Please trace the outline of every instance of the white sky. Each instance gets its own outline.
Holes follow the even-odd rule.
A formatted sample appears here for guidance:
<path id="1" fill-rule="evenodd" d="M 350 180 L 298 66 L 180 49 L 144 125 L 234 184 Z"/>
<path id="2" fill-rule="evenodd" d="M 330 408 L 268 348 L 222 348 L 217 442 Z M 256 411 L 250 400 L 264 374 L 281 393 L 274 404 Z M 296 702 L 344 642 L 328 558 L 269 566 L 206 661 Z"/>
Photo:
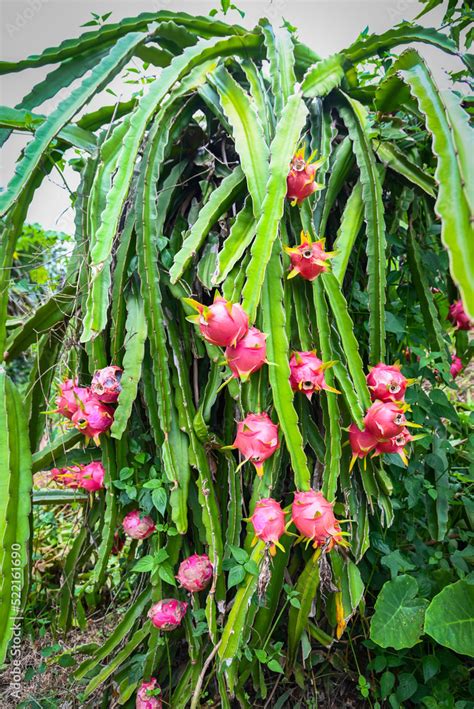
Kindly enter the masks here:
<path id="1" fill-rule="evenodd" d="M 230 12 L 224 20 L 252 27 L 265 15 L 278 27 L 283 17 L 297 27 L 300 39 L 322 56 L 327 56 L 349 45 L 368 24 L 370 32 L 383 32 L 403 20 L 415 18 L 423 6 L 416 0 L 233 0 L 247 14 L 242 21 L 237 12 Z M 0 15 L 2 30 L 0 53 L 2 59 L 13 61 L 58 44 L 64 39 L 74 37 L 86 31 L 79 26 L 91 19 L 91 12 L 103 14 L 112 10 L 111 22 L 143 12 L 163 9 L 206 15 L 218 3 L 199 0 L 81 0 L 0 0 Z M 40 223 L 44 228 L 73 232 L 73 211 L 70 207 L 68 193 L 57 174 L 52 174 L 37 193 L 28 213 L 28 221 Z M 50 66 L 1 77 L 0 98 L 2 104 L 13 106 L 52 70 Z M 441 87 L 447 86 L 445 71 L 459 66 L 457 60 L 432 47 L 420 44 L 419 49 L 428 61 Z M 26 141 L 20 136 L 12 136 L 2 150 L 0 162 L 0 181 L 3 187 L 10 178 L 19 152 Z M 438 8 L 420 20 L 426 26 L 439 26 L 443 8 Z M 122 96 L 131 91 L 130 87 L 117 80 L 113 84 L 114 90 Z M 65 175 L 72 190 L 78 185 L 76 175 L 68 170 Z M 47 112 L 57 101 L 44 104 L 37 112 Z M 96 98 L 96 105 L 102 101 Z"/>

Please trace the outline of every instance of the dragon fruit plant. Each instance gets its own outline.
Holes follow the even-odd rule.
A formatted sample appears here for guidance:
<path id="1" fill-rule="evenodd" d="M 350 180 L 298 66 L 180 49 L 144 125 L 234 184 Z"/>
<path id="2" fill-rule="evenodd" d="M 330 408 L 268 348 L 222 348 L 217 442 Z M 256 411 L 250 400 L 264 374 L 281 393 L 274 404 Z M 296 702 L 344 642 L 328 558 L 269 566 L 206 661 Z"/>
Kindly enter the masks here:
<path id="1" fill-rule="evenodd" d="M 11 605 L 14 594 L 27 601 L 30 569 L 32 472 L 51 470 L 55 484 L 34 493 L 36 504 L 72 505 L 79 522 L 63 563 L 61 582 L 47 596 L 54 609 L 54 637 L 114 612 L 103 641 L 79 658 L 72 679 L 85 704 L 155 707 L 316 704 L 313 688 L 324 666 L 308 662 L 315 653 L 347 657 L 344 632 L 362 608 L 364 554 L 401 512 L 390 498 L 448 436 L 441 420 L 433 438 L 433 418 L 425 403 L 435 388 L 443 413 L 464 385 L 457 358 L 468 368 L 474 280 L 469 195 L 474 194 L 468 102 L 438 86 L 423 57 L 410 43 L 425 42 L 447 52 L 461 72 L 463 34 L 403 23 L 381 35 L 354 32 L 354 43 L 325 59 L 303 43 L 289 23 L 274 28 L 265 18 L 253 30 L 218 19 L 175 12 L 171 6 L 117 22 L 107 18 L 78 37 L 17 62 L 0 62 L 1 73 L 42 68 L 45 78 L 14 108 L 0 108 L 0 143 L 21 132 L 26 143 L 0 196 L 0 354 L 0 461 L 0 665 L 6 660 L 19 608 Z M 41 199 L 50 171 L 67 167 L 80 177 L 70 199 L 75 215 L 73 245 L 63 280 L 33 314 L 15 307 L 15 268 L 21 234 L 32 200 Z M 133 85 L 129 100 L 110 93 L 125 71 Z M 33 367 L 28 385 L 16 381 L 27 362 Z M 14 569 L 4 548 L 20 549 Z M 423 426 L 424 442 L 412 430 L 413 422 Z M 395 465 L 394 453 L 409 466 Z"/>

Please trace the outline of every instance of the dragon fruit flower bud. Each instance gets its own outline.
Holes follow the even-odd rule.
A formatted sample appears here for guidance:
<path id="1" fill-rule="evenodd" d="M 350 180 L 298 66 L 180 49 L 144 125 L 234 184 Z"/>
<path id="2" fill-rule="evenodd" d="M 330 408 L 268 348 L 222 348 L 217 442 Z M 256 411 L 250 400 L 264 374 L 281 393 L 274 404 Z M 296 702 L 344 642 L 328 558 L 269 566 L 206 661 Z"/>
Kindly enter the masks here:
<path id="1" fill-rule="evenodd" d="M 117 402 L 118 397 L 121 390 L 121 379 L 123 371 L 120 367 L 113 365 L 97 370 L 94 374 L 91 385 L 91 391 L 101 402 L 109 404 Z"/>
<path id="2" fill-rule="evenodd" d="M 155 532 L 156 528 L 152 518 L 148 516 L 141 516 L 139 511 L 136 509 L 131 511 L 124 517 L 122 525 L 125 533 L 131 538 L 139 540 L 143 540 L 149 537 Z"/>
<path id="3" fill-rule="evenodd" d="M 450 373 L 453 378 L 455 378 L 460 374 L 463 369 L 463 366 L 462 361 L 455 353 L 452 357 L 452 362 L 450 368 Z"/>
<path id="4" fill-rule="evenodd" d="M 95 492 L 103 488 L 104 488 L 104 478 L 105 472 L 103 464 L 98 461 L 94 461 L 82 467 L 80 475 L 80 486 L 89 492 Z"/>
<path id="5" fill-rule="evenodd" d="M 339 524 L 334 515 L 333 510 L 333 505 L 325 499 L 321 492 L 317 492 L 313 490 L 303 492 L 296 492 L 292 506 L 292 520 L 302 536 L 312 541 L 315 548 L 319 546 L 324 547 L 329 550 L 336 544 L 340 544 L 344 545 L 342 534 Z"/>
<path id="6" fill-rule="evenodd" d="M 149 682 L 142 682 L 138 690 L 136 700 L 136 709 L 162 709 L 162 702 L 159 696 L 157 696 L 153 693 L 160 690 L 160 688 L 155 677 L 151 677 Z"/>
<path id="7" fill-rule="evenodd" d="M 240 304 L 232 303 L 216 293 L 213 304 L 209 306 L 205 306 L 192 299 L 186 298 L 182 300 L 199 312 L 198 315 L 189 317 L 188 320 L 198 324 L 201 333 L 206 340 L 211 343 L 222 347 L 235 346 L 240 339 L 246 335 L 249 326 L 248 317 Z"/>
<path id="8" fill-rule="evenodd" d="M 238 423 L 236 436 L 233 447 L 238 449 L 244 457 L 246 461 L 250 461 L 254 464 L 258 476 L 263 476 L 263 462 L 266 460 L 279 448 L 280 444 L 278 437 L 278 425 L 274 424 L 266 413 L 259 414 L 250 414 L 243 420 Z"/>
<path id="9" fill-rule="evenodd" d="M 407 387 L 412 381 L 404 377 L 400 370 L 400 365 L 387 365 L 380 363 L 371 369 L 367 377 L 367 383 L 373 401 L 377 400 L 385 402 L 392 400 L 403 400 Z"/>
<path id="10" fill-rule="evenodd" d="M 81 485 L 81 472 L 83 466 L 75 465 L 59 469 L 54 467 L 50 472 L 51 478 L 57 483 L 72 489 L 78 489 Z"/>
<path id="11" fill-rule="evenodd" d="M 302 391 L 310 401 L 313 393 L 323 389 L 334 393 L 341 393 L 326 383 L 324 376 L 324 371 L 335 364 L 334 362 L 323 363 L 316 355 L 316 350 L 305 352 L 294 352 L 291 357 L 289 362 L 290 370 L 290 384 L 293 391 Z"/>
<path id="12" fill-rule="evenodd" d="M 181 586 L 191 593 L 199 592 L 205 589 L 211 581 L 213 574 L 213 567 L 208 556 L 205 554 L 201 555 L 195 554 L 182 561 L 179 567 L 178 573 L 176 577 Z"/>
<path id="13" fill-rule="evenodd" d="M 88 438 L 92 438 L 98 446 L 100 442 L 99 436 L 110 428 L 113 422 L 114 410 L 109 406 L 98 401 L 94 396 L 85 402 L 72 416 L 72 422 L 76 428 L 84 434 Z"/>
<path id="14" fill-rule="evenodd" d="M 404 449 L 414 438 L 406 428 L 403 428 L 397 435 L 385 441 L 379 441 L 376 446 L 375 453 L 376 455 L 385 453 L 392 454 L 398 454 L 402 459 L 405 465 L 408 465 L 408 459 Z"/>
<path id="15" fill-rule="evenodd" d="M 316 183 L 315 180 L 317 170 L 327 159 L 323 158 L 313 163 L 312 160 L 314 154 L 306 161 L 304 155 L 304 147 L 294 155 L 290 165 L 290 170 L 287 179 L 287 198 L 291 200 L 292 206 L 300 204 L 308 197 L 316 191 L 322 189 L 323 185 Z"/>
<path id="16" fill-rule="evenodd" d="M 234 378 L 239 378 L 245 382 L 249 376 L 260 369 L 266 361 L 266 341 L 267 335 L 263 333 L 255 327 L 251 327 L 246 334 L 239 340 L 235 346 L 228 346 L 225 351 L 225 355 L 227 363 L 233 374 Z"/>
<path id="17" fill-rule="evenodd" d="M 287 277 L 289 279 L 299 275 L 304 279 L 311 281 L 315 280 L 318 275 L 329 270 L 327 261 L 336 254 L 333 252 L 326 252 L 324 249 L 325 240 L 323 239 L 313 242 L 312 241 L 309 234 L 301 231 L 301 242 L 299 246 L 293 247 L 284 246 L 285 252 L 290 256 L 291 266 L 292 267 Z"/>
<path id="18" fill-rule="evenodd" d="M 273 556 L 276 552 L 276 546 L 282 548 L 278 541 L 285 531 L 285 514 L 280 504 L 275 500 L 271 498 L 263 498 L 256 503 L 254 511 L 250 521 L 254 529 L 255 535 L 253 545 L 259 539 L 270 544 L 270 552 Z"/>
<path id="19" fill-rule="evenodd" d="M 73 416 L 81 406 L 85 404 L 87 400 L 92 396 L 89 388 L 79 387 L 77 378 L 73 379 L 68 379 L 61 383 L 59 389 L 59 394 L 56 400 L 57 409 L 53 413 L 59 413 L 67 418 L 71 420 Z"/>
<path id="20" fill-rule="evenodd" d="M 375 449 L 377 443 L 377 439 L 373 434 L 366 430 L 360 430 L 355 423 L 352 423 L 349 428 L 349 441 L 352 452 L 352 457 L 349 470 L 351 471 L 355 463 L 358 458 L 364 459 L 364 464 L 366 461 L 366 457 L 371 451 Z"/>
<path id="21" fill-rule="evenodd" d="M 171 631 L 177 628 L 180 624 L 186 613 L 188 604 L 175 599 L 163 599 L 152 606 L 148 612 L 148 617 L 156 628 L 165 631 Z"/>
<path id="22" fill-rule="evenodd" d="M 406 418 L 404 414 L 405 407 L 398 402 L 389 402 L 375 401 L 367 411 L 364 421 L 367 431 L 379 440 L 392 438 L 400 433 L 402 428 L 407 425 Z"/>
<path id="23" fill-rule="evenodd" d="M 465 311 L 463 304 L 461 300 L 457 300 L 449 306 L 448 318 L 453 325 L 459 330 L 470 330 L 471 326 L 470 318 Z"/>

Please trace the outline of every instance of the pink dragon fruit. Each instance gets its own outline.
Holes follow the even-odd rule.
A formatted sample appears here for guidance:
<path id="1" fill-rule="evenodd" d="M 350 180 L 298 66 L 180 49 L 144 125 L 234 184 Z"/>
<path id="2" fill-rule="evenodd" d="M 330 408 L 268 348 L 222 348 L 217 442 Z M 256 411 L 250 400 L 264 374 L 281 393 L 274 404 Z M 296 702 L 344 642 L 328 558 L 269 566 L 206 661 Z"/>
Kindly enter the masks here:
<path id="1" fill-rule="evenodd" d="M 57 483 L 73 489 L 78 489 L 81 485 L 81 471 L 83 466 L 77 465 L 71 466 L 59 469 L 54 467 L 50 472 L 51 478 Z"/>
<path id="2" fill-rule="evenodd" d="M 375 455 L 384 453 L 393 454 L 398 454 L 406 465 L 408 465 L 408 459 L 404 447 L 414 439 L 406 428 L 403 428 L 397 435 L 385 441 L 379 441 L 376 446 Z"/>
<path id="3" fill-rule="evenodd" d="M 191 593 L 199 592 L 205 589 L 211 581 L 213 574 L 213 567 L 208 556 L 205 554 L 201 555 L 195 554 L 182 561 L 179 567 L 178 573 L 176 577 L 181 586 Z"/>
<path id="4" fill-rule="evenodd" d="M 328 551 L 336 544 L 340 544 L 344 545 L 342 534 L 339 524 L 334 515 L 333 510 L 333 505 L 325 499 L 321 492 L 317 492 L 313 490 L 303 492 L 296 492 L 292 506 L 292 520 L 302 536 L 312 541 L 315 548 L 319 546 L 325 546 Z"/>
<path id="5" fill-rule="evenodd" d="M 113 365 L 97 370 L 94 374 L 91 385 L 91 391 L 101 402 L 109 404 L 112 403 L 116 403 L 121 389 L 121 379 L 123 371 L 120 367 Z"/>
<path id="6" fill-rule="evenodd" d="M 61 383 L 59 388 L 60 392 L 56 400 L 57 409 L 53 413 L 59 413 L 70 420 L 80 407 L 88 401 L 91 396 L 91 392 L 89 388 L 79 387 L 77 378 L 73 379 L 68 379 Z"/>
<path id="7" fill-rule="evenodd" d="M 380 363 L 371 369 L 367 377 L 367 382 L 370 392 L 373 401 L 378 400 L 384 402 L 394 400 L 403 400 L 407 387 L 414 381 L 406 379 L 400 370 L 401 368 L 399 364 L 391 365 L 387 365 Z"/>
<path id="8" fill-rule="evenodd" d="M 452 377 L 455 378 L 460 374 L 463 369 L 463 366 L 462 361 L 455 353 L 452 357 L 452 362 L 450 368 L 450 372 Z"/>
<path id="9" fill-rule="evenodd" d="M 389 402 L 375 401 L 367 411 L 364 421 L 366 428 L 377 440 L 388 439 L 398 435 L 407 423 L 404 413 L 407 407 L 399 402 Z M 416 424 L 408 424 L 413 426 Z"/>
<path id="10" fill-rule="evenodd" d="M 288 280 L 300 274 L 303 279 L 311 281 L 315 280 L 317 276 L 324 272 L 328 271 L 328 267 L 327 260 L 334 256 L 334 252 L 325 252 L 324 247 L 325 239 L 313 242 L 308 233 L 301 231 L 301 242 L 299 246 L 295 247 L 284 246 L 284 250 L 290 257 L 291 264 L 292 268 L 288 276 Z"/>
<path id="11" fill-rule="evenodd" d="M 180 624 L 186 613 L 188 604 L 175 599 L 163 599 L 152 606 L 148 612 L 148 617 L 156 628 L 165 631 L 171 631 L 177 628 Z"/>
<path id="12" fill-rule="evenodd" d="M 449 306 L 448 318 L 452 323 L 458 330 L 470 330 L 471 326 L 470 318 L 465 311 L 461 300 L 457 300 Z"/>
<path id="13" fill-rule="evenodd" d="M 278 425 L 274 424 L 266 413 L 256 414 L 248 414 L 246 418 L 238 423 L 237 432 L 233 447 L 238 449 L 244 457 L 246 461 L 250 461 L 254 464 L 258 476 L 263 476 L 263 462 L 266 460 L 279 448 L 280 444 L 278 437 Z"/>
<path id="14" fill-rule="evenodd" d="M 360 430 L 355 423 L 352 423 L 349 428 L 349 441 L 352 452 L 352 457 L 349 470 L 351 471 L 355 463 L 358 458 L 365 459 L 370 452 L 375 449 L 377 443 L 377 439 L 373 434 L 366 430 Z"/>
<path id="15" fill-rule="evenodd" d="M 149 682 L 142 682 L 138 690 L 136 700 L 136 709 L 162 709 L 162 702 L 159 696 L 158 697 L 153 693 L 157 691 L 161 694 L 159 686 L 155 677 L 151 677 Z"/>
<path id="16" fill-rule="evenodd" d="M 225 355 L 227 363 L 233 374 L 234 378 L 239 378 L 245 382 L 249 376 L 260 369 L 266 361 L 266 341 L 267 335 L 263 333 L 255 327 L 251 327 L 246 334 L 239 340 L 235 346 L 228 346 L 225 351 Z"/>
<path id="17" fill-rule="evenodd" d="M 114 410 L 109 406 L 99 401 L 94 397 L 87 400 L 72 416 L 72 422 L 75 428 L 82 432 L 87 439 L 93 439 L 98 446 L 100 442 L 100 435 L 108 430 L 111 426 L 113 422 Z"/>
<path id="18" fill-rule="evenodd" d="M 222 347 L 235 346 L 240 339 L 245 336 L 248 330 L 248 317 L 240 304 L 233 304 L 216 293 L 213 304 L 209 306 L 205 306 L 192 299 L 186 298 L 182 300 L 199 312 L 198 315 L 189 317 L 188 320 L 197 324 L 203 336 L 208 342 Z"/>
<path id="19" fill-rule="evenodd" d="M 327 160 L 323 158 L 312 164 L 314 152 L 306 162 L 304 147 L 296 152 L 291 162 L 290 169 L 287 179 L 287 198 L 291 200 L 292 206 L 300 204 L 315 191 L 322 189 L 323 186 L 315 182 L 316 172 L 319 166 Z"/>
<path id="20" fill-rule="evenodd" d="M 279 541 L 285 530 L 285 514 L 280 504 L 272 498 L 262 498 L 256 504 L 253 514 L 250 519 L 255 532 L 254 545 L 258 539 L 270 544 L 270 552 L 272 556 L 276 554 L 276 546 L 284 550 Z"/>
<path id="21" fill-rule="evenodd" d="M 139 510 L 136 509 L 131 511 L 124 517 L 122 525 L 125 533 L 131 538 L 139 540 L 144 540 L 153 534 L 156 529 L 155 524 L 150 516 L 141 516 Z"/>
<path id="22" fill-rule="evenodd" d="M 105 471 L 102 462 L 94 461 L 82 467 L 81 465 L 80 482 L 81 487 L 90 492 L 94 492 L 104 488 L 104 479 Z"/>
<path id="23" fill-rule="evenodd" d="M 290 384 L 293 391 L 302 391 L 310 401 L 313 393 L 323 389 L 335 393 L 341 393 L 326 383 L 324 377 L 324 371 L 336 363 L 330 362 L 323 363 L 316 355 L 316 350 L 305 352 L 294 352 L 291 357 L 289 362 L 290 370 Z"/>

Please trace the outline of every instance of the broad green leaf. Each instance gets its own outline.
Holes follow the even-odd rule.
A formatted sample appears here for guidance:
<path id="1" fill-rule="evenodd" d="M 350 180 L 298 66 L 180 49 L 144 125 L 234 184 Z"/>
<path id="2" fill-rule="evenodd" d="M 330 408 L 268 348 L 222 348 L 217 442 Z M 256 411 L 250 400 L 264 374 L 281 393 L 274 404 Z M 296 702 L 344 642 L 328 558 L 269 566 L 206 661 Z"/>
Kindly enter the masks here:
<path id="1" fill-rule="evenodd" d="M 391 581 L 386 582 L 382 588 L 375 604 L 375 612 L 371 619 L 370 630 L 370 639 L 382 647 L 390 647 L 396 650 L 413 647 L 420 639 L 423 629 L 424 615 L 429 602 L 424 599 L 417 598 L 418 584 L 414 578 L 403 574 Z"/>
<path id="2" fill-rule="evenodd" d="M 447 586 L 437 595 L 433 598 L 426 611 L 424 629 L 434 640 L 444 646 L 448 647 L 455 652 L 474 657 L 474 585 L 463 580 L 461 580 L 453 584 Z"/>

